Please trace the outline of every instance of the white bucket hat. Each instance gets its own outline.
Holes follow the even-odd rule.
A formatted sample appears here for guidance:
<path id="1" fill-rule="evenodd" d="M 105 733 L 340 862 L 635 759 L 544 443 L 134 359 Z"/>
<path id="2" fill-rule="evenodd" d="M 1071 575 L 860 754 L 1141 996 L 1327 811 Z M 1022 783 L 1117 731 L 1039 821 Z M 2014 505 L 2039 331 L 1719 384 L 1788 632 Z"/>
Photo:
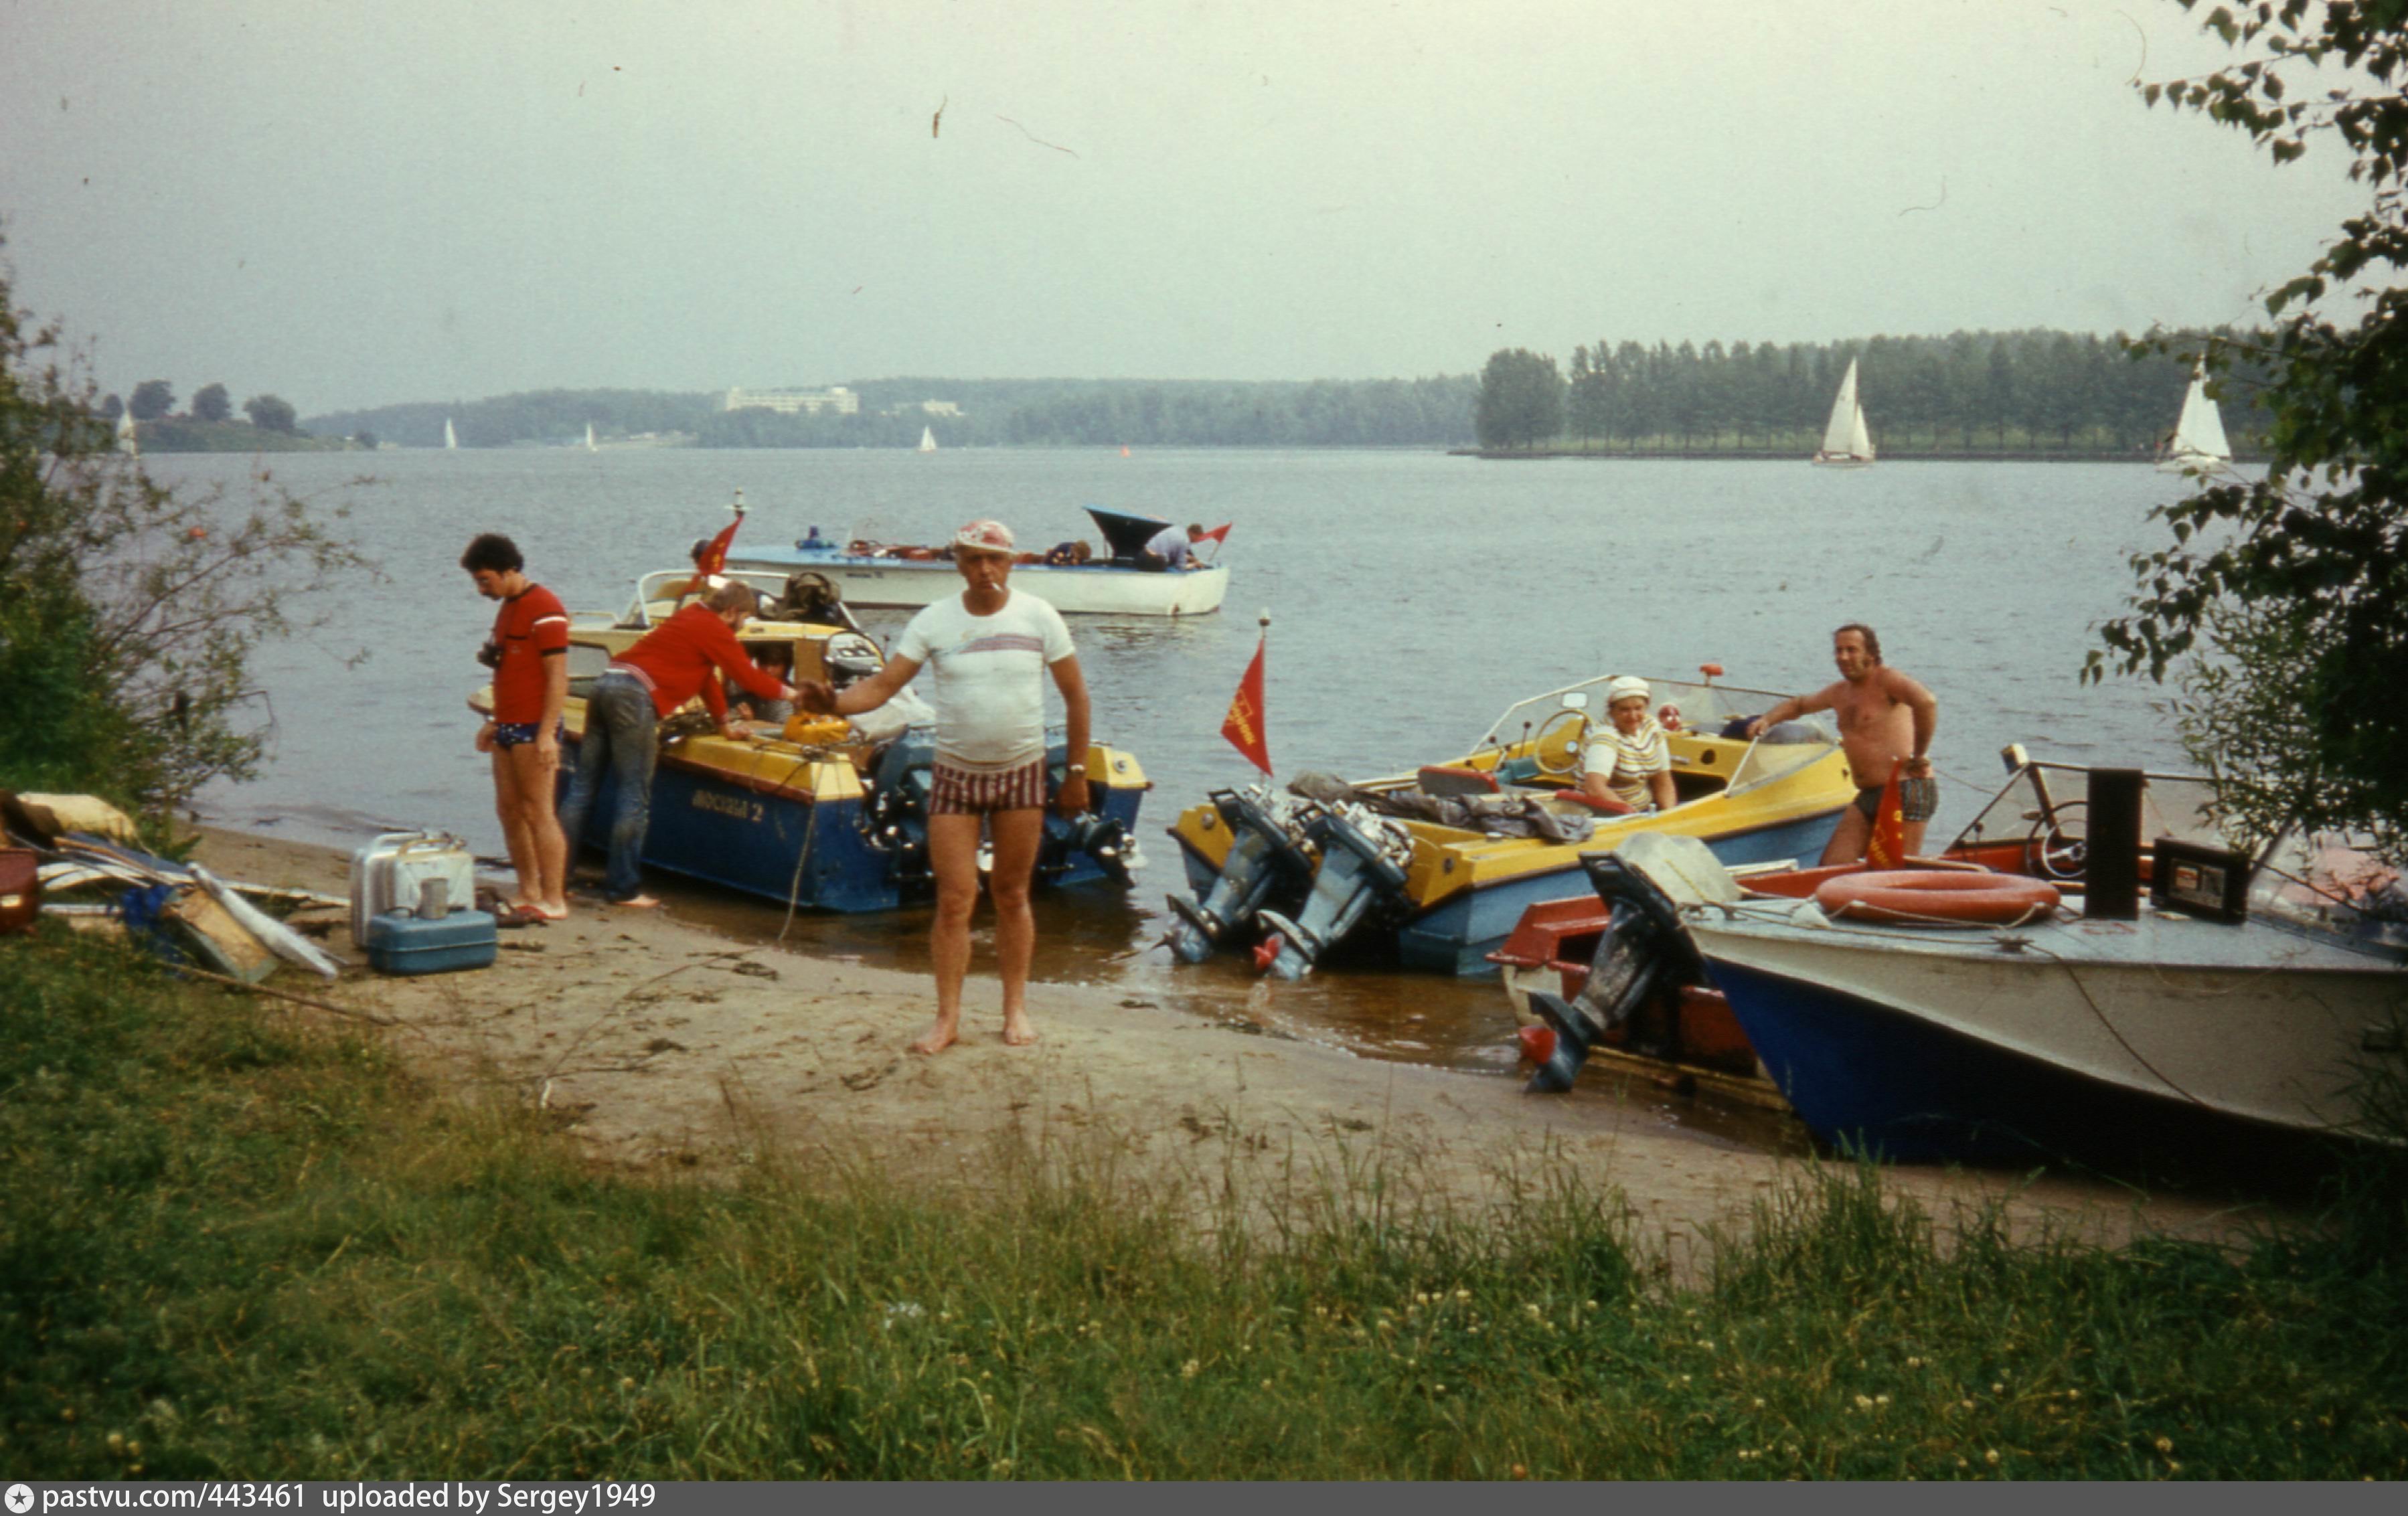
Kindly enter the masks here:
<path id="1" fill-rule="evenodd" d="M 1608 708 L 1624 700 L 1633 698 L 1644 700 L 1652 699 L 1652 687 L 1646 679 L 1633 676 L 1621 676 L 1611 679 L 1606 694 Z"/>

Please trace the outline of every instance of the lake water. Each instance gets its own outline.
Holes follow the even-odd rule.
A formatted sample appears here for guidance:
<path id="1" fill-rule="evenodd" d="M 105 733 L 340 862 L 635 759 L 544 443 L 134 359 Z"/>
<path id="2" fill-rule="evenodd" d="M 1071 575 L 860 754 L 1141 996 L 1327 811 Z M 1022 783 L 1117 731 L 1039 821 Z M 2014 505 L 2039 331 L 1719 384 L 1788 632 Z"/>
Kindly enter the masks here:
<path id="1" fill-rule="evenodd" d="M 437 826 L 498 852 L 487 770 L 465 699 L 485 678 L 472 656 L 492 620 L 456 560 L 476 531 L 514 536 L 537 577 L 574 608 L 622 608 L 638 573 L 681 564 L 692 539 L 717 531 L 738 487 L 752 510 L 740 541 L 791 540 L 814 524 L 827 536 L 936 541 L 977 515 L 1004 519 L 1028 546 L 1093 534 L 1083 504 L 1235 526 L 1221 554 L 1233 575 L 1223 612 L 1184 622 L 1072 618 L 1100 737 L 1137 751 L 1152 777 L 1140 887 L 1125 897 L 1092 892 L 1045 907 L 1039 978 L 1121 982 L 1132 997 L 1261 1023 L 1383 1056 L 1509 1072 L 1509 1017 L 1496 985 L 1339 972 L 1267 989 L 1231 962 L 1177 966 L 1160 948 L 1122 960 L 1163 931 L 1163 894 L 1184 888 L 1174 845 L 1158 828 L 1210 790 L 1254 776 L 1217 730 L 1268 611 L 1268 738 L 1282 779 L 1310 768 L 1363 778 L 1468 750 L 1514 700 L 1607 671 L 1684 678 L 1716 661 L 1729 684 L 1788 693 L 1830 682 L 1829 629 L 1861 620 L 1880 630 L 1888 660 L 1936 692 L 1943 803 L 1930 836 L 1944 841 L 2000 784 L 2004 743 L 2066 760 L 2188 769 L 2155 685 L 2120 679 L 2085 690 L 2076 675 L 2098 622 L 2123 608 L 2130 553 L 2161 538 L 2143 517 L 2184 483 L 2136 465 L 1900 463 L 1844 473 L 1797 463 L 1559 460 L 1500 463 L 1415 452 L 629 451 L 473 451 L 279 456 L 269 466 L 288 489 L 352 508 L 351 524 L 387 579 L 331 587 L 332 624 L 258 659 L 275 721 L 274 758 L 259 781 L 206 794 L 209 820 L 348 848 L 390 826 Z M 812 951 L 923 968 L 925 915 L 897 917 L 797 921 L 788 937 Z M 661 880 L 680 913 L 744 937 L 775 937 L 783 912 L 741 897 Z M 150 459 L 161 480 L 240 483 L 252 461 L 216 455 Z M 891 636 L 907 613 L 863 611 L 872 632 Z"/>

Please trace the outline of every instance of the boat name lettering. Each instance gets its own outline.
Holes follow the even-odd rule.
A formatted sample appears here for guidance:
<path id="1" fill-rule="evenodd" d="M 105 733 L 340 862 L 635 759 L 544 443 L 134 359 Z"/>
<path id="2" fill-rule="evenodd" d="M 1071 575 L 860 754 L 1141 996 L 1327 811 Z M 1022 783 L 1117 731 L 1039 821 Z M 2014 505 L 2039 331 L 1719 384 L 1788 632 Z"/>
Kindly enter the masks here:
<path id="1" fill-rule="evenodd" d="M 694 793 L 692 802 L 695 807 L 758 823 L 766 820 L 766 807 L 761 801 L 699 790 Z"/>

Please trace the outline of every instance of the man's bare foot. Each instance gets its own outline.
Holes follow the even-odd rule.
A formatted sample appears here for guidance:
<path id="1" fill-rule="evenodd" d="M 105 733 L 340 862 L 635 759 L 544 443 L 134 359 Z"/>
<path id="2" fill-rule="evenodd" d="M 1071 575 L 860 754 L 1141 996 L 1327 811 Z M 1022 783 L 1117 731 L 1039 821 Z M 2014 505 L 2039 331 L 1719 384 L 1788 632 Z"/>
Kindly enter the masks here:
<path id="1" fill-rule="evenodd" d="M 945 1051 L 957 1040 L 958 1020 L 950 1022 L 940 1017 L 924 1035 L 910 1044 L 911 1051 L 919 1053 L 932 1055 Z"/>
<path id="2" fill-rule="evenodd" d="M 1038 1040 L 1038 1034 L 1025 1011 L 1006 1014 L 1002 1039 L 1007 1045 L 1017 1047 L 1034 1045 Z"/>
<path id="3" fill-rule="evenodd" d="M 661 903 L 657 898 L 645 894 L 639 894 L 634 896 L 608 902 L 612 906 L 632 908 L 650 909 L 658 908 Z"/>

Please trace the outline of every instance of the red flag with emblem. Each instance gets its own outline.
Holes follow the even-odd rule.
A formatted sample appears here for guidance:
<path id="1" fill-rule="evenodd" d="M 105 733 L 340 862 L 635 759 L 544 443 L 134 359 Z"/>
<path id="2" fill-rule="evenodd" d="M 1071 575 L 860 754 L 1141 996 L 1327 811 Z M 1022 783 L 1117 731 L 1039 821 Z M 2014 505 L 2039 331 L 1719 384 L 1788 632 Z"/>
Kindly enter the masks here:
<path id="1" fill-rule="evenodd" d="M 1899 774 L 1902 765 L 1895 765 L 1882 791 L 1866 853 L 1866 862 L 1872 868 L 1897 868 L 1904 865 L 1906 853 L 1903 834 L 1903 805 Z"/>
<path id="2" fill-rule="evenodd" d="M 1268 777 L 1272 772 L 1264 718 L 1266 633 L 1238 688 L 1221 729 L 1222 735 Z"/>
<path id="3" fill-rule="evenodd" d="M 696 562 L 696 572 L 681 594 L 697 594 L 705 588 L 710 578 L 722 573 L 734 537 L 743 520 L 741 513 L 710 542 Z"/>

